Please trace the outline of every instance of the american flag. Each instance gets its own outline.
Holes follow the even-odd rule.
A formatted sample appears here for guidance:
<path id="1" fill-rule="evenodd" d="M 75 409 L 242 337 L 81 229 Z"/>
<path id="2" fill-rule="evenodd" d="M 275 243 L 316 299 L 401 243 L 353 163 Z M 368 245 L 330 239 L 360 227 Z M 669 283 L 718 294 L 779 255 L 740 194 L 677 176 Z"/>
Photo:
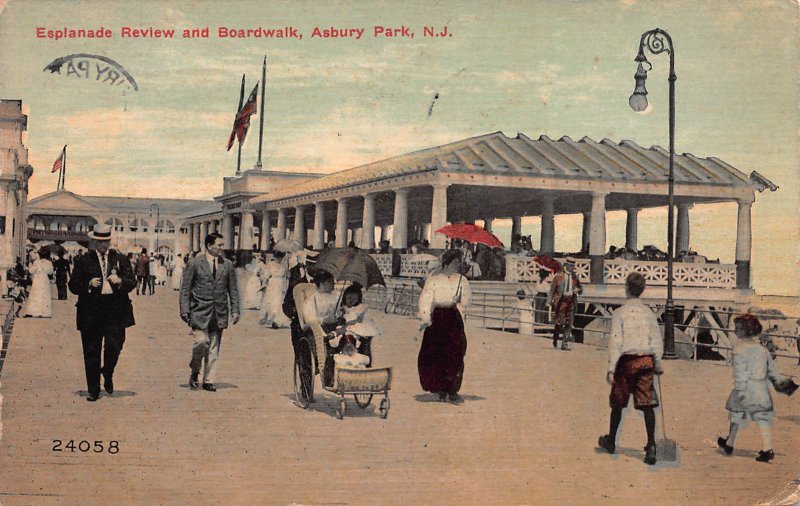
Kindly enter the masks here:
<path id="1" fill-rule="evenodd" d="M 244 142 L 250 123 L 250 116 L 256 112 L 257 98 L 258 88 L 259 84 L 257 82 L 249 97 L 237 114 L 235 118 L 234 125 L 227 144 L 227 150 L 229 151 L 234 143 L 234 139 L 237 137 L 240 143 Z"/>
<path id="2" fill-rule="evenodd" d="M 63 167 L 66 155 L 66 148 L 67 146 L 65 145 L 61 153 L 55 162 L 54 161 L 53 167 L 51 172 L 54 173 L 61 170 Z"/>

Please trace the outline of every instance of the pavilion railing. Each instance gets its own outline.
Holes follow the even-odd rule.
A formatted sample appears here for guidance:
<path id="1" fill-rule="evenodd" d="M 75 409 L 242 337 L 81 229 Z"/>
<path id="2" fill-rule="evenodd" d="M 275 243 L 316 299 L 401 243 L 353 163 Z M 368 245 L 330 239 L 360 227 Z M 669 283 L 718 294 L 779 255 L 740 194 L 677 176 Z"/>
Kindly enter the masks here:
<path id="1" fill-rule="evenodd" d="M 392 254 L 372 254 L 371 256 L 375 259 L 381 272 L 383 276 L 392 276 Z"/>
<path id="2" fill-rule="evenodd" d="M 736 288 L 736 264 L 731 264 L 674 262 L 674 286 L 683 287 L 722 288 Z M 667 286 L 667 262 L 614 259 L 604 261 L 604 280 L 606 284 L 619 285 L 624 284 L 626 277 L 632 272 L 640 272 L 650 286 Z M 537 282 L 539 266 L 532 257 L 513 255 L 506 255 L 506 282 Z M 400 254 L 400 277 L 425 278 L 429 263 L 424 260 L 411 260 L 412 254 Z M 590 259 L 576 259 L 575 271 L 582 283 L 590 283 Z M 392 276 L 392 254 L 373 254 L 383 275 Z M 563 263 L 564 258 L 556 258 Z"/>
<path id="3" fill-rule="evenodd" d="M 685 287 L 724 288 L 736 288 L 736 264 L 698 263 L 674 262 L 674 286 Z M 614 259 L 604 261 L 604 280 L 606 284 L 624 284 L 626 277 L 632 272 L 638 272 L 642 274 L 650 286 L 667 286 L 667 262 Z M 538 281 L 538 265 L 532 257 L 508 255 L 507 259 L 506 282 L 531 282 Z M 576 259 L 575 271 L 582 283 L 589 283 L 590 259 Z M 563 258 L 556 259 L 563 262 Z"/>

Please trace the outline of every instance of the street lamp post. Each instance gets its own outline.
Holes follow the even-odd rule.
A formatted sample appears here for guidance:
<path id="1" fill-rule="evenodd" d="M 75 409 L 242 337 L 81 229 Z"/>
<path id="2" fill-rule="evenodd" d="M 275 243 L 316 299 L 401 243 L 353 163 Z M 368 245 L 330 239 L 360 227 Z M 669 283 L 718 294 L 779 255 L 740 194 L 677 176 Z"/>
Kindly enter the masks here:
<path id="1" fill-rule="evenodd" d="M 647 71 L 653 68 L 644 53 L 645 48 L 654 55 L 665 52 L 669 54 L 670 61 L 669 76 L 669 165 L 668 184 L 667 279 L 667 296 L 664 315 L 664 358 L 676 358 L 675 350 L 674 329 L 673 272 L 674 242 L 674 165 L 675 85 L 676 77 L 674 69 L 674 50 L 671 36 L 665 31 L 658 28 L 643 33 L 641 37 L 637 55 L 635 61 L 639 63 L 635 78 L 635 89 L 629 100 L 630 107 L 637 112 L 643 112 L 648 106 L 646 95 L 645 81 L 647 77 Z M 649 68 L 645 71 L 645 62 Z"/>
<path id="2" fill-rule="evenodd" d="M 150 217 L 154 216 L 153 215 L 153 210 L 155 207 L 156 217 L 155 229 L 156 235 L 156 249 L 155 253 L 157 253 L 159 249 L 159 235 L 160 213 L 160 209 L 157 203 L 153 203 L 150 207 Z"/>

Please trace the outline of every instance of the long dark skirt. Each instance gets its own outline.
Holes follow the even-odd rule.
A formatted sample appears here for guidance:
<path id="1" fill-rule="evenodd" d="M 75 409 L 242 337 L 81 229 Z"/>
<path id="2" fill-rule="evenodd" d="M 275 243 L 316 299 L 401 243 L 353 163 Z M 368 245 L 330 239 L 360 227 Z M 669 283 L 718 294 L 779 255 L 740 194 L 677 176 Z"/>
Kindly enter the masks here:
<path id="1" fill-rule="evenodd" d="M 454 394 L 460 390 L 464 368 L 464 358 L 467 346 L 463 320 L 458 310 L 453 308 L 434 308 L 432 315 L 432 324 L 425 330 L 418 358 L 418 369 L 420 382 L 422 389 L 429 392 Z"/>

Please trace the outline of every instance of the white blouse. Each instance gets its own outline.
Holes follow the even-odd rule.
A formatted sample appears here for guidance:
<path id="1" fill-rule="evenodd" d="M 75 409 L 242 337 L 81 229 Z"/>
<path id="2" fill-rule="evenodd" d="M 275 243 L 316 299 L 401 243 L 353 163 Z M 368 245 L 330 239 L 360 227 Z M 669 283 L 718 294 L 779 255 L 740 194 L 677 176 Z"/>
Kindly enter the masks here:
<path id="1" fill-rule="evenodd" d="M 323 336 L 322 323 L 333 323 L 336 319 L 336 313 L 338 298 L 337 293 L 323 293 L 315 290 L 307 295 L 310 295 L 302 302 L 299 310 L 302 315 L 302 320 L 307 327 L 313 330 L 315 336 Z"/>
<path id="2" fill-rule="evenodd" d="M 442 273 L 431 276 L 426 282 L 419 299 L 419 316 L 423 323 L 431 324 L 431 315 L 434 308 L 441 307 L 452 307 L 455 305 L 463 316 L 466 306 L 470 304 L 472 295 L 470 284 L 466 277 L 458 274 L 452 274 L 448 275 Z"/>

